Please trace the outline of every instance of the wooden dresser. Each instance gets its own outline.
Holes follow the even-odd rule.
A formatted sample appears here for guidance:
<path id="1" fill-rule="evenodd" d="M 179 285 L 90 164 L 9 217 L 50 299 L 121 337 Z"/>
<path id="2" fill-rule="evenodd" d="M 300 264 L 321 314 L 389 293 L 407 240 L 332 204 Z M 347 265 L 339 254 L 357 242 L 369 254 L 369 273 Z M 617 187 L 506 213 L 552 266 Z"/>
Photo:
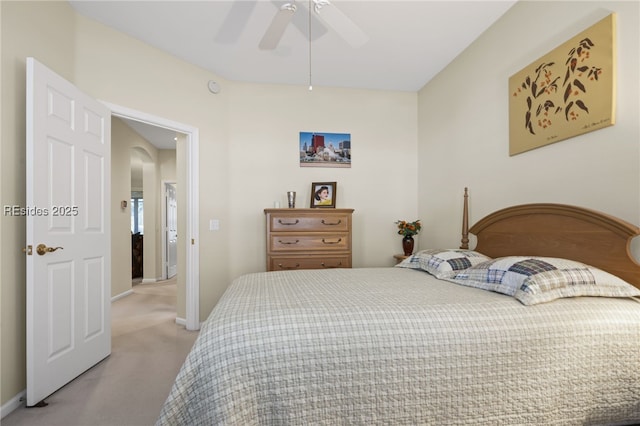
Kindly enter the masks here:
<path id="1" fill-rule="evenodd" d="M 302 209 L 274 208 L 264 210 L 266 216 L 267 250 L 267 271 L 306 269 L 341 268 L 351 268 L 352 262 L 352 217 L 353 209 L 342 209 L 306 208 Z"/>

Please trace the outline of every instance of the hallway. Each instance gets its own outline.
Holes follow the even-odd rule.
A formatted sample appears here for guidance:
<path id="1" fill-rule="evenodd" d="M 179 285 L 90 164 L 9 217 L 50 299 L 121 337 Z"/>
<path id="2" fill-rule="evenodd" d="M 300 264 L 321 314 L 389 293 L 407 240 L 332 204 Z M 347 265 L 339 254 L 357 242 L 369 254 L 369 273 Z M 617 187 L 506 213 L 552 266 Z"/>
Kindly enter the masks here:
<path id="1" fill-rule="evenodd" d="M 2 419 L 2 426 L 46 426 L 142 426 L 153 425 L 168 394 L 179 369 L 197 336 L 198 332 L 190 332 L 175 323 L 176 309 L 176 277 L 172 279 L 152 284 L 141 284 L 133 286 L 133 293 L 112 303 L 112 352 L 110 356 L 46 399 L 48 406 L 41 408 L 20 408 Z"/>

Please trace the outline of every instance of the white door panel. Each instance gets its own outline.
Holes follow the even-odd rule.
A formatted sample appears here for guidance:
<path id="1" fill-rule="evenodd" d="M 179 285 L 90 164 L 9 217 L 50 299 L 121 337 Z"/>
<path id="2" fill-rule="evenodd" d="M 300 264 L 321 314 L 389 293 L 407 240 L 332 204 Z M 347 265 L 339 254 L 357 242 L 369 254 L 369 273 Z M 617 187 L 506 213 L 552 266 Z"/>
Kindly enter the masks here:
<path id="1" fill-rule="evenodd" d="M 165 197 L 166 201 L 166 221 L 167 261 L 167 278 L 170 278 L 176 275 L 177 271 L 177 252 L 178 248 L 177 244 L 177 204 L 176 185 L 172 183 L 167 183 L 166 186 Z"/>
<path id="2" fill-rule="evenodd" d="M 110 308 L 110 110 L 84 94 L 74 86 L 32 58 L 27 58 L 27 206 L 35 211 L 27 216 L 27 245 L 33 248 L 27 256 L 27 406 L 35 405 L 108 355 L 111 349 Z M 42 243 L 49 248 L 39 255 L 36 247 Z"/>

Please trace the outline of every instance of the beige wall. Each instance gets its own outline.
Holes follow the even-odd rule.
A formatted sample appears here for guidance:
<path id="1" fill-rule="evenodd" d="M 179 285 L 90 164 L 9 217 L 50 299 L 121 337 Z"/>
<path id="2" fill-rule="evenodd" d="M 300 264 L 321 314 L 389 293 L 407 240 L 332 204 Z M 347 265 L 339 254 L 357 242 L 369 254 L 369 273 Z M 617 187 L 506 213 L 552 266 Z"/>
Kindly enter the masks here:
<path id="1" fill-rule="evenodd" d="M 66 2 L 0 2 L 2 23 L 2 142 L 0 146 L 2 204 L 24 204 L 24 57 L 33 55 L 95 98 L 199 128 L 200 143 L 200 315 L 205 318 L 231 280 L 242 273 L 264 270 L 264 208 L 283 201 L 285 190 L 297 190 L 299 207 L 308 204 L 311 181 L 338 181 L 337 206 L 354 208 L 354 266 L 389 266 L 401 246 L 393 224 L 396 219 L 422 219 L 425 226 L 419 242 L 420 247 L 451 246 L 459 244 L 462 187 L 470 186 L 472 221 L 500 207 L 522 202 L 557 201 L 597 208 L 636 223 L 640 222 L 640 182 L 638 115 L 638 2 L 520 2 L 418 94 L 321 88 L 309 93 L 305 87 L 256 85 L 227 81 L 96 23 L 75 15 Z M 597 20 L 610 9 L 619 11 L 618 123 L 612 127 L 513 157 L 508 157 L 507 80 L 510 75 Z M 24 259 L 19 251 L 24 242 L 24 220 L 3 217 L 0 252 L 2 318 L 1 405 L 25 388 Z M 297 163 L 298 131 L 350 132 L 353 140 L 353 167 L 349 169 L 300 169 Z M 210 78 L 222 85 L 222 93 L 213 96 L 205 87 Z M 208 231 L 210 219 L 220 219 L 221 231 Z M 183 174 L 180 151 L 175 173 Z M 184 307 L 183 295 L 179 295 L 178 305 Z"/>
<path id="2" fill-rule="evenodd" d="M 232 82 L 184 62 L 94 22 L 74 14 L 66 2 L 1 2 L 2 11 L 3 115 L 2 141 L 3 203 L 24 203 L 24 107 L 24 57 L 32 55 L 97 99 L 198 128 L 199 132 L 200 264 L 200 309 L 202 320 L 206 317 L 232 279 L 243 273 L 265 270 L 265 230 L 263 209 L 272 206 L 289 189 L 299 193 L 298 207 L 308 204 L 311 181 L 338 181 L 338 206 L 355 208 L 354 240 L 354 266 L 392 265 L 392 255 L 400 250 L 393 223 L 396 219 L 414 217 L 417 213 L 417 161 L 414 154 L 417 146 L 417 94 L 411 93 L 317 88 L 310 94 L 305 87 L 255 85 Z M 24 259 L 17 251 L 24 242 L 24 221 L 15 219 L 19 226 L 10 234 L 3 225 L 2 244 L 2 397 L 0 403 L 4 404 L 25 388 L 24 291 Z M 298 163 L 298 131 L 348 132 L 352 134 L 354 163 L 352 169 L 300 169 Z M 211 78 L 221 83 L 222 92 L 215 96 L 206 89 Z M 184 174 L 181 164 L 185 153 L 177 153 L 176 175 Z M 219 219 L 220 231 L 209 231 L 209 219 Z M 184 316 L 184 295 L 178 294 L 178 315 Z M 57 16 L 57 21 L 41 22 L 41 16 Z"/>
<path id="3" fill-rule="evenodd" d="M 176 171 L 176 149 L 162 149 L 158 151 L 158 160 L 160 177 L 161 181 L 175 182 L 177 178 Z"/>
<path id="4" fill-rule="evenodd" d="M 193 66 L 93 21 L 78 16 L 76 28 L 77 36 L 76 41 L 75 84 L 95 98 L 158 117 L 198 128 L 200 140 L 200 219 L 199 228 L 203 231 L 200 236 L 200 252 L 211 257 L 200 263 L 201 290 L 200 295 L 200 311 L 203 318 L 208 314 L 229 281 L 229 254 L 226 246 L 229 229 L 223 228 L 215 234 L 206 232 L 209 218 L 214 214 L 223 223 L 228 223 L 228 167 L 227 148 L 229 138 L 227 134 L 229 86 L 224 80 L 200 68 Z M 211 79 L 219 81 L 223 89 L 219 95 L 213 95 L 207 89 L 207 82 Z"/>
<path id="5" fill-rule="evenodd" d="M 15 2 L 1 1 L 0 6 L 2 10 L 0 27 L 1 35 L 1 61 L 2 75 L 1 86 L 2 120 L 0 148 L 2 162 L 0 184 L 1 205 L 25 205 L 26 196 L 25 191 L 25 98 L 26 56 L 33 56 L 47 64 L 59 74 L 72 81 L 74 77 L 75 15 L 67 4 L 43 2 Z M 1 337 L 0 345 L 0 404 L 4 404 L 25 388 L 25 331 L 26 302 L 25 297 L 25 260 L 21 249 L 25 244 L 25 219 L 1 215 L 2 231 L 0 246 Z"/>
<path id="6" fill-rule="evenodd" d="M 233 85 L 230 98 L 229 133 L 229 198 L 230 220 L 220 225 L 234 230 L 228 244 L 232 278 L 244 273 L 265 270 L 265 252 L 266 242 L 264 208 L 273 207 L 275 201 L 286 207 L 286 192 L 290 190 L 297 192 L 296 207 L 310 207 L 311 182 L 337 181 L 336 207 L 355 208 L 353 224 L 353 263 L 354 267 L 394 265 L 392 255 L 402 250 L 400 240 L 395 232 L 394 221 L 400 218 L 414 218 L 417 214 L 417 161 L 414 154 L 417 146 L 416 127 L 416 93 L 316 88 L 310 93 L 305 86 Z M 319 131 L 352 134 L 352 168 L 300 168 L 299 163 L 299 131 Z"/>
<path id="7" fill-rule="evenodd" d="M 126 292 L 131 289 L 131 268 L 132 264 L 131 249 L 131 214 L 130 197 L 131 189 L 130 166 L 131 150 L 127 136 L 131 130 L 121 119 L 113 118 L 111 122 L 111 163 L 112 167 L 111 182 L 111 197 L 112 201 L 111 212 L 111 274 L 112 278 L 111 289 L 111 295 L 115 296 Z M 127 207 L 123 210 L 120 204 L 122 200 L 127 200 Z"/>
<path id="8" fill-rule="evenodd" d="M 577 205 L 604 211 L 636 224 L 640 222 L 639 53 L 639 3 L 603 1 L 569 2 L 546 2 L 520 1 L 451 64 L 419 92 L 419 172 L 420 216 L 425 222 L 425 230 L 421 235 L 421 245 L 430 247 L 459 245 L 460 223 L 463 187 L 468 186 L 470 190 L 470 214 L 472 223 L 494 210 L 515 204 L 537 202 L 557 202 Z M 613 11 L 618 13 L 617 123 L 613 126 L 511 157 L 508 154 L 508 78 L 522 68 L 607 15 Z"/>

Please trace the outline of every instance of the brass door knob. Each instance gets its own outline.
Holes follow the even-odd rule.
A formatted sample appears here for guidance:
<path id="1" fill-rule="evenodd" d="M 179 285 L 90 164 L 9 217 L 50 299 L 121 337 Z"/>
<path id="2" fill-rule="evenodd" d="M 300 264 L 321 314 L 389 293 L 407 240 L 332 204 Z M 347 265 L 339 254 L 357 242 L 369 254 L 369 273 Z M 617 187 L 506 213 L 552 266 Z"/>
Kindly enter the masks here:
<path id="1" fill-rule="evenodd" d="M 55 251 L 59 249 L 63 249 L 63 247 L 48 247 L 44 244 L 39 244 L 36 248 L 36 252 L 41 256 L 47 253 L 50 253 Z"/>

